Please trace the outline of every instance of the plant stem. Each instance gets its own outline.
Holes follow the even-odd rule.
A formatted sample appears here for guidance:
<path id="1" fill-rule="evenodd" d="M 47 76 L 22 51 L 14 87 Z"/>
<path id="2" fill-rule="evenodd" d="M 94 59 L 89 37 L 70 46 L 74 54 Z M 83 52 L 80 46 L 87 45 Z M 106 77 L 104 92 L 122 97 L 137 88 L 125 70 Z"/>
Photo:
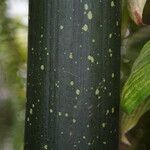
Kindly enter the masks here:
<path id="1" fill-rule="evenodd" d="M 76 149 L 87 150 L 91 149 L 96 150 L 118 150 L 118 133 L 119 99 L 120 91 L 119 93 L 120 51 L 120 6 L 119 1 L 101 0 L 103 1 L 97 0 L 92 1 L 88 0 L 54 0 L 50 1 L 46 0 L 30 0 L 29 42 L 28 63 L 27 97 L 26 116 L 25 139 L 25 150 L 40 150 L 44 149 L 53 150 L 71 150 Z"/>

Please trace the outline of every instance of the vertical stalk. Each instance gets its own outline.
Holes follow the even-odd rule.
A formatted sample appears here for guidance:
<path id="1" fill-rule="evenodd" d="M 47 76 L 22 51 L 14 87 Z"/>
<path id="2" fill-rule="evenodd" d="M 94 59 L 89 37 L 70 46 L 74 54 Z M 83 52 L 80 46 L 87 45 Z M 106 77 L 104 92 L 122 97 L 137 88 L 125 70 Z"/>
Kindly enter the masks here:
<path id="1" fill-rule="evenodd" d="M 29 21 L 29 40 L 28 63 L 27 97 L 25 135 L 25 150 L 40 150 L 44 149 L 53 150 L 71 150 L 75 149 L 88 150 L 118 150 L 118 127 L 119 105 L 119 80 L 120 48 L 120 7 L 119 0 L 34 0 L 30 0 Z"/>

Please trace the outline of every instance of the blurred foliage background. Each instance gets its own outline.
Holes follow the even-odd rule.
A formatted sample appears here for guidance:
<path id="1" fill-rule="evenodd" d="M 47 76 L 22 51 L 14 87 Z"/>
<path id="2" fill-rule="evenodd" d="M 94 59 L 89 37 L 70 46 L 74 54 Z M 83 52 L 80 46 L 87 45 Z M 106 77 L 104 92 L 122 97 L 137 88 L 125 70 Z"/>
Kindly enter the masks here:
<path id="1" fill-rule="evenodd" d="M 27 46 L 27 0 L 0 0 L 0 150 L 21 150 L 23 146 L 24 117 L 25 105 L 25 92 L 26 70 Z"/>
<path id="2" fill-rule="evenodd" d="M 25 105 L 26 97 L 25 99 L 26 87 L 26 70 L 27 48 L 27 36 L 28 0 L 0 0 L 0 150 L 23 150 L 23 141 L 24 123 Z M 142 11 L 142 23 L 138 24 L 133 16 L 132 12 L 128 6 L 129 0 L 122 0 L 122 38 L 121 57 L 122 55 L 121 64 L 121 88 L 123 88 L 130 75 L 132 75 L 132 67 L 134 63 L 139 56 L 142 48 L 150 39 L 150 26 L 145 24 L 150 24 L 150 1 L 147 1 L 145 6 L 143 3 L 144 8 Z M 150 104 L 143 102 L 133 113 L 127 114 L 121 109 L 120 115 L 121 120 L 120 129 L 121 129 L 120 142 L 120 150 L 150 150 L 149 134 L 150 136 L 150 110 L 149 112 Z M 143 0 L 130 0 L 132 6 Z"/>

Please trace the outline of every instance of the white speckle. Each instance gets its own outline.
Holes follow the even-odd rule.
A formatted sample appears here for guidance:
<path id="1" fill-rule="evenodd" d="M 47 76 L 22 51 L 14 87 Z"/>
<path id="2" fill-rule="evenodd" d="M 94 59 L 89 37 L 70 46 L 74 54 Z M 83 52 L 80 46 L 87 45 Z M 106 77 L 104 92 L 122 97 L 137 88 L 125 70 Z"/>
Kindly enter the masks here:
<path id="1" fill-rule="evenodd" d="M 84 4 L 84 9 L 87 10 L 88 10 L 89 6 L 88 8 L 88 4 Z"/>
<path id="2" fill-rule="evenodd" d="M 67 113 L 65 113 L 65 117 L 68 117 L 70 115 Z"/>
<path id="3" fill-rule="evenodd" d="M 74 105 L 74 108 L 77 109 L 77 105 Z"/>
<path id="4" fill-rule="evenodd" d="M 59 114 L 57 115 L 62 116 L 62 113 L 60 112 L 57 113 Z"/>
<path id="5" fill-rule="evenodd" d="M 52 109 L 48 110 L 51 112 L 49 113 L 53 113 L 53 110 Z"/>
<path id="6" fill-rule="evenodd" d="M 109 114 L 109 110 L 107 110 L 106 113 L 107 116 Z"/>
<path id="7" fill-rule="evenodd" d="M 88 123 L 87 126 L 88 129 L 90 127 Z"/>
<path id="8" fill-rule="evenodd" d="M 119 24 L 118 20 L 117 22 L 116 20 L 116 26 L 120 25 Z"/>
<path id="9" fill-rule="evenodd" d="M 89 141 L 88 143 L 89 147 L 91 144 Z"/>
<path id="10" fill-rule="evenodd" d="M 113 95 L 111 94 L 113 93 L 109 92 L 109 96 Z"/>
<path id="11" fill-rule="evenodd" d="M 74 147 L 76 147 L 78 146 L 74 144 Z"/>
<path id="12" fill-rule="evenodd" d="M 76 91 L 77 96 L 78 95 L 80 95 L 80 90 L 78 88 Z"/>
<path id="13" fill-rule="evenodd" d="M 92 39 L 92 42 L 95 43 L 95 39 Z"/>
<path id="14" fill-rule="evenodd" d="M 31 107 L 30 109 L 30 113 L 32 116 L 33 112 L 33 109 Z"/>
<path id="15" fill-rule="evenodd" d="M 64 27 L 63 25 L 60 25 L 60 28 L 61 30 L 65 28 Z"/>
<path id="16" fill-rule="evenodd" d="M 44 145 L 44 149 L 48 150 L 46 149 L 48 149 L 48 146 L 46 145 Z"/>
<path id="17" fill-rule="evenodd" d="M 112 38 L 112 34 L 110 32 L 109 37 L 110 38 Z"/>
<path id="18" fill-rule="evenodd" d="M 111 7 L 114 7 L 115 6 L 114 1 L 111 1 Z"/>
<path id="19" fill-rule="evenodd" d="M 79 141 L 78 139 L 78 143 L 81 143 L 80 139 Z"/>
<path id="20" fill-rule="evenodd" d="M 74 85 L 74 81 L 71 81 L 70 84 L 72 87 Z"/>
<path id="21" fill-rule="evenodd" d="M 103 144 L 106 145 L 106 141 L 103 141 Z"/>
<path id="22" fill-rule="evenodd" d="M 112 49 L 107 50 L 110 52 L 108 53 L 112 53 Z"/>
<path id="23" fill-rule="evenodd" d="M 98 96 L 98 99 L 101 99 L 101 96 Z"/>
<path id="24" fill-rule="evenodd" d="M 93 15 L 91 11 L 89 11 L 87 15 L 87 16 L 90 21 L 93 17 Z"/>
<path id="25" fill-rule="evenodd" d="M 111 76 L 113 79 L 115 75 L 113 72 Z"/>
<path id="26" fill-rule="evenodd" d="M 88 29 L 88 27 L 86 23 L 82 28 L 82 30 L 87 31 Z"/>
<path id="27" fill-rule="evenodd" d="M 102 127 L 105 128 L 106 127 L 106 123 L 102 123 Z"/>
<path id="28" fill-rule="evenodd" d="M 69 135 L 72 136 L 74 134 L 71 132 L 69 132 Z"/>
<path id="29" fill-rule="evenodd" d="M 113 106 L 112 111 L 113 114 L 115 112 L 115 108 Z"/>
<path id="30" fill-rule="evenodd" d="M 28 123 L 30 120 L 28 116 L 27 119 Z"/>
<path id="31" fill-rule="evenodd" d="M 70 53 L 69 56 L 70 59 L 73 59 L 73 53 Z"/>
<path id="32" fill-rule="evenodd" d="M 106 81 L 104 77 L 103 80 L 104 83 Z"/>
<path id="33" fill-rule="evenodd" d="M 57 83 L 55 83 L 55 85 L 58 89 L 59 88 L 59 84 Z"/>
<path id="34" fill-rule="evenodd" d="M 33 109 L 35 106 L 33 103 L 32 105 Z"/>
<path id="35" fill-rule="evenodd" d="M 44 70 L 44 65 L 42 65 L 40 66 L 41 70 Z"/>
<path id="36" fill-rule="evenodd" d="M 99 89 L 96 89 L 95 94 L 95 95 L 99 95 Z"/>
<path id="37" fill-rule="evenodd" d="M 92 64 L 93 62 L 94 64 L 94 57 L 90 55 L 88 57 L 89 62 L 90 60 Z"/>
<path id="38" fill-rule="evenodd" d="M 76 119 L 73 119 L 73 123 L 76 123 Z"/>
<path id="39" fill-rule="evenodd" d="M 88 66 L 87 70 L 89 71 L 90 69 Z"/>
<path id="40" fill-rule="evenodd" d="M 43 34 L 41 34 L 41 38 L 43 38 Z"/>
<path id="41" fill-rule="evenodd" d="M 49 55 L 48 51 L 47 54 L 48 55 Z"/>
<path id="42" fill-rule="evenodd" d="M 85 10 L 84 15 L 88 13 L 86 12 Z"/>
<path id="43" fill-rule="evenodd" d="M 85 135 L 84 137 L 83 135 L 83 139 L 86 139 Z"/>

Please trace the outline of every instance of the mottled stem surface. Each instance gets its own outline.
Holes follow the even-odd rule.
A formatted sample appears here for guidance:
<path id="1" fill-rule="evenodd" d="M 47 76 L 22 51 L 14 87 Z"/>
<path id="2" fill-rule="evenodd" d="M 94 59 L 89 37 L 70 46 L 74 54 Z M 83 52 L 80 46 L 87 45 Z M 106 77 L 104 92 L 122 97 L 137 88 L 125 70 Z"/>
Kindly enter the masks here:
<path id="1" fill-rule="evenodd" d="M 120 0 L 30 0 L 29 19 L 29 40 L 28 63 L 27 97 L 25 128 L 25 150 L 109 150 L 118 150 L 118 133 L 119 99 L 119 81 L 120 48 Z"/>

